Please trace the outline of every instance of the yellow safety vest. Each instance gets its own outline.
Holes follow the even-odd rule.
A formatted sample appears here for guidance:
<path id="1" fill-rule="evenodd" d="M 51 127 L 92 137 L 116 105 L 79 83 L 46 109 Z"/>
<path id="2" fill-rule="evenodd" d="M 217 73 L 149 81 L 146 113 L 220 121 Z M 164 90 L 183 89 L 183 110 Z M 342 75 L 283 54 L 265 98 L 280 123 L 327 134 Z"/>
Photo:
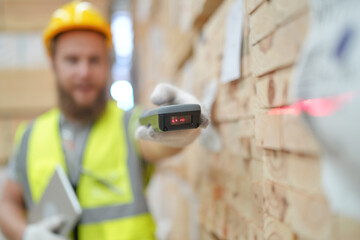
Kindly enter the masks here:
<path id="1" fill-rule="evenodd" d="M 92 174 L 82 174 L 79 179 L 76 190 L 79 201 L 83 209 L 83 213 L 79 223 L 78 232 L 78 239 L 83 240 L 154 240 L 155 225 L 149 213 L 144 195 L 142 165 L 137 156 L 132 137 L 129 132 L 134 114 L 131 115 L 117 108 L 116 103 L 110 101 L 102 117 L 94 123 L 88 137 L 82 161 L 83 170 Z M 56 167 L 59 163 L 67 173 L 67 168 L 62 148 L 59 127 L 60 111 L 56 109 L 43 114 L 32 123 L 24 133 L 19 148 L 20 168 L 23 174 L 21 180 L 23 185 L 26 207 L 30 208 L 39 201 Z M 112 187 L 103 184 L 97 179 L 103 179 L 110 183 Z"/>

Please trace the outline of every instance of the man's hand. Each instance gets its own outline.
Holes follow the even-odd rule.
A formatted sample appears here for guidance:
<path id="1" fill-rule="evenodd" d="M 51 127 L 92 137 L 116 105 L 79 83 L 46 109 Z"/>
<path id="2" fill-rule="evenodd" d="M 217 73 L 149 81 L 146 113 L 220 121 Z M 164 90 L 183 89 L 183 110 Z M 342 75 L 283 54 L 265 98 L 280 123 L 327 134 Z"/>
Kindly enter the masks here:
<path id="1" fill-rule="evenodd" d="M 160 83 L 162 84 L 157 85 L 153 92 L 151 96 L 151 101 L 156 105 L 162 106 L 166 105 L 187 104 L 198 104 L 201 106 L 200 127 L 205 129 L 210 122 L 207 111 L 202 107 L 198 99 L 192 95 L 172 85 L 164 83 Z M 156 132 L 150 125 L 149 127 L 143 126 L 139 126 L 136 132 L 136 136 L 138 139 L 147 140 L 158 142 L 164 145 L 176 148 L 182 148 L 194 141 L 198 137 L 200 133 L 200 129 L 194 129 L 182 130 L 166 132 Z"/>
<path id="2" fill-rule="evenodd" d="M 67 240 L 67 238 L 56 234 L 53 231 L 57 230 L 64 222 L 64 219 L 59 216 L 54 216 L 36 223 L 28 225 L 25 230 L 23 237 L 23 240 Z"/>

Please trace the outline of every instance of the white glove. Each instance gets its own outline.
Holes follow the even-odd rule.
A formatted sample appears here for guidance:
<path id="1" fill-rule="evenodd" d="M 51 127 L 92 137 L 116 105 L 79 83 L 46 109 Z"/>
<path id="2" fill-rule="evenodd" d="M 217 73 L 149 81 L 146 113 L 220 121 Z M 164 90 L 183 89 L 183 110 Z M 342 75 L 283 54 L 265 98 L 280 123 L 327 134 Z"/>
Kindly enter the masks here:
<path id="1" fill-rule="evenodd" d="M 310 127 L 321 146 L 323 151 L 322 160 L 322 181 L 325 193 L 333 211 L 360 219 L 360 173 L 360 150 L 359 145 L 360 129 L 359 125 L 360 119 L 360 70 L 359 66 L 360 60 L 360 17 L 359 13 L 360 1 L 356 0 L 311 0 L 310 5 L 311 27 L 300 58 L 298 64 L 293 87 L 298 100 L 308 100 L 306 106 L 309 114 L 303 114 L 303 118 Z"/>
<path id="2" fill-rule="evenodd" d="M 43 220 L 33 224 L 28 225 L 25 230 L 23 236 L 23 240 L 67 240 L 67 238 L 56 234 L 53 231 L 57 230 L 64 222 L 63 218 L 59 216 L 53 216 L 51 217 Z"/>
<path id="3" fill-rule="evenodd" d="M 172 85 L 164 83 L 160 83 L 162 84 L 158 84 L 151 95 L 151 102 L 157 105 L 165 105 L 188 104 L 198 104 L 201 106 L 200 127 L 202 128 L 206 128 L 210 121 L 207 112 L 196 97 Z M 171 147 L 182 148 L 194 141 L 198 137 L 200 133 L 200 128 L 192 129 L 175 131 L 163 132 L 157 132 L 150 126 L 139 126 L 135 132 L 136 138 L 146 140 L 155 141 Z"/>

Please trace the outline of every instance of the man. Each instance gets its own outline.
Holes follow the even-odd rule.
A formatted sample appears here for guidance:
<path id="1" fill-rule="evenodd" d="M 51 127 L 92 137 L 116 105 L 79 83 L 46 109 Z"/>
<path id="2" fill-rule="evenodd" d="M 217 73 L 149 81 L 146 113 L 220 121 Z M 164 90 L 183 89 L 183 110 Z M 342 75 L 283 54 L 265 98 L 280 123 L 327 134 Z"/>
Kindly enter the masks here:
<path id="1" fill-rule="evenodd" d="M 140 157 L 150 162 L 154 162 L 177 153 L 199 135 L 199 129 L 164 133 L 158 133 L 144 126 L 137 127 L 139 111 L 123 112 L 112 102 L 107 100 L 107 89 L 110 65 L 108 52 L 111 45 L 111 35 L 109 26 L 104 19 L 89 3 L 74 1 L 55 11 L 47 28 L 44 33 L 44 41 L 51 58 L 51 64 L 57 80 L 59 107 L 42 115 L 24 128 L 19 128 L 16 138 L 17 146 L 10 168 L 10 177 L 5 184 L 0 205 L 0 224 L 4 234 L 10 239 L 21 240 L 57 240 L 66 239 L 53 232 L 62 224 L 63 219 L 56 217 L 28 225 L 26 221 L 26 211 L 39 201 L 56 165 L 60 164 L 67 173 L 83 209 L 83 213 L 78 225 L 73 234 L 75 239 L 128 239 L 154 239 L 154 224 L 147 207 L 143 192 L 143 178 L 144 164 Z M 154 103 L 159 105 L 189 103 L 199 103 L 194 97 L 170 85 L 162 84 L 157 87 L 150 98 Z M 201 126 L 206 126 L 208 119 L 202 114 Z M 98 178 L 111 183 L 112 187 L 99 183 Z M 134 137 L 136 128 L 137 139 Z"/>

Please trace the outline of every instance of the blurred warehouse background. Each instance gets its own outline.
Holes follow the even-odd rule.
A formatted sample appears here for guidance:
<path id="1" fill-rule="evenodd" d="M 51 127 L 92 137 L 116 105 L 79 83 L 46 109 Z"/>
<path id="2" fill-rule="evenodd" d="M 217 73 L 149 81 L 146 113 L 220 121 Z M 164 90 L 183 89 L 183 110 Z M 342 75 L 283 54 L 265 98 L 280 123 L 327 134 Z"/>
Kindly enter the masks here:
<path id="1" fill-rule="evenodd" d="M 309 8 L 307 0 L 132 0 L 91 0 L 111 22 L 114 38 L 114 60 L 110 93 L 121 108 L 130 109 L 137 103 L 149 108 L 155 107 L 149 101 L 150 94 L 157 83 L 170 82 L 197 96 L 212 112 L 212 128 L 183 152 L 158 166 L 148 190 L 149 201 L 158 225 L 158 238 L 171 240 L 262 239 L 281 240 L 360 239 L 360 221 L 331 211 L 321 183 L 321 173 L 320 148 L 315 139 L 297 114 L 278 114 L 284 107 L 292 104 L 290 90 L 293 68 L 309 27 Z M 6 165 L 12 150 L 15 130 L 21 121 L 29 121 L 46 110 L 56 105 L 56 85 L 42 44 L 41 35 L 53 11 L 68 1 L 62 0 L 0 0 L 0 188 L 6 173 Z M 239 76 L 228 82 L 224 76 L 224 62 L 227 57 L 231 58 L 226 51 L 229 35 L 229 25 L 239 17 L 241 25 L 241 56 L 238 63 Z M 241 11 L 237 13 L 235 7 L 239 7 Z"/>

